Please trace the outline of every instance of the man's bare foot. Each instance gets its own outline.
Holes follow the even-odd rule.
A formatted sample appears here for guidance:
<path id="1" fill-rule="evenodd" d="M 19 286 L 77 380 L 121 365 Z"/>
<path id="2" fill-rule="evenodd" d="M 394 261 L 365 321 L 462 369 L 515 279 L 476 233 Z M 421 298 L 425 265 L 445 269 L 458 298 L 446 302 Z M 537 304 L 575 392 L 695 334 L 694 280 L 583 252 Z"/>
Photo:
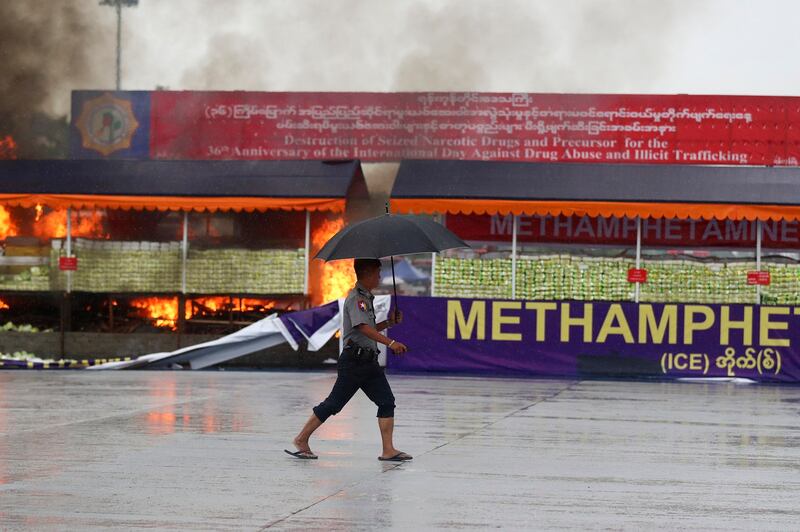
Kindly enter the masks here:
<path id="1" fill-rule="evenodd" d="M 385 452 L 377 458 L 381 461 L 399 461 L 397 462 L 412 460 L 413 458 L 412 456 L 404 452 L 400 451 L 396 449 L 391 449 L 393 450 Z"/>
<path id="2" fill-rule="evenodd" d="M 311 450 L 307 440 L 302 440 L 298 438 L 293 439 L 293 443 L 297 450 L 302 453 L 311 455 L 316 456 Z"/>

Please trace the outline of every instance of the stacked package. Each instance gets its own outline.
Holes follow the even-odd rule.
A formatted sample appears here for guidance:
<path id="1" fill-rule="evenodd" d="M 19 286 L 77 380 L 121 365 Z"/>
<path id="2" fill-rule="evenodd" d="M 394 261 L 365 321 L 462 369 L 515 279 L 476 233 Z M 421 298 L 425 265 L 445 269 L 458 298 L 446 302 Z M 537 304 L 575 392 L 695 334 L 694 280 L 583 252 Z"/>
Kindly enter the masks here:
<path id="1" fill-rule="evenodd" d="M 158 293 L 175 293 L 181 291 L 182 252 L 180 242 L 125 242 L 76 239 L 73 243 L 73 254 L 78 257 L 78 270 L 72 274 L 72 290 L 91 292 Z M 194 250 L 190 248 L 187 261 L 187 293 L 297 294 L 303 292 L 305 265 L 305 250 L 253 250 L 233 248 Z M 55 239 L 52 246 L 50 283 L 53 290 L 63 290 L 66 286 L 66 273 L 58 270 L 58 258 L 65 255 L 64 242 Z"/>
<path id="2" fill-rule="evenodd" d="M 50 268 L 47 266 L 33 266 L 18 273 L 5 273 L 0 276 L 0 290 L 29 291 L 50 291 Z"/>
<path id="3" fill-rule="evenodd" d="M 627 282 L 627 271 L 634 266 L 634 261 L 629 258 L 586 257 L 570 255 L 551 255 L 522 256 L 517 261 L 516 298 L 535 300 L 633 300 L 635 285 Z M 747 272 L 756 270 L 755 262 L 721 262 L 707 263 L 685 260 L 644 260 L 640 266 L 648 271 L 648 280 L 640 286 L 640 300 L 652 302 L 755 303 L 757 299 L 756 287 L 747 283 Z M 436 294 L 445 297 L 511 297 L 511 261 L 498 259 L 475 259 L 441 258 L 436 263 Z M 800 305 L 800 265 L 763 262 L 762 269 L 771 273 L 771 286 L 762 287 L 762 304 Z M 502 270 L 497 267 L 501 263 L 505 266 Z"/>
<path id="4" fill-rule="evenodd" d="M 191 293 L 242 293 L 265 294 L 298 294 L 303 292 L 305 271 L 305 249 L 279 250 L 216 249 L 212 250 L 189 250 L 187 270 L 187 291 Z"/>
<path id="5" fill-rule="evenodd" d="M 73 243 L 73 253 L 78 259 L 78 270 L 72 273 L 72 290 L 90 292 L 176 292 L 180 290 L 181 273 L 181 263 L 180 242 L 125 242 L 76 239 Z M 57 269 L 59 257 L 64 254 L 61 241 L 54 240 L 51 255 L 53 289 L 62 290 L 66 287 L 66 273 Z"/>
<path id="6" fill-rule="evenodd" d="M 628 261 L 564 255 L 552 255 L 535 257 L 523 256 L 518 260 L 517 283 L 517 296 L 526 299 L 559 300 L 569 299 L 584 300 L 625 300 L 631 298 L 632 288 L 626 281 L 626 271 L 632 264 Z"/>
<path id="7" fill-rule="evenodd" d="M 512 259 L 466 259 L 444 258 L 436 262 L 436 295 L 444 297 L 504 298 L 511 298 Z"/>

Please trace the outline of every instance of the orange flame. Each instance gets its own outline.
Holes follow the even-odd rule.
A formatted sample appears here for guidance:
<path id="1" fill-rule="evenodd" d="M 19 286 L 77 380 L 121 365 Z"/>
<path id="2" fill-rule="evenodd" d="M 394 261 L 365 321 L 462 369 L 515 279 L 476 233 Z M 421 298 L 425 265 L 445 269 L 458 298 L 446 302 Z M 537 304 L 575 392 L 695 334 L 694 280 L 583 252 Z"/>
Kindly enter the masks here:
<path id="1" fill-rule="evenodd" d="M 0 239 L 5 239 L 12 236 L 16 236 L 18 233 L 18 229 L 16 225 L 12 219 L 10 214 L 8 210 L 4 207 L 0 205 Z"/>
<path id="2" fill-rule="evenodd" d="M 0 310 L 5 310 L 10 308 L 10 307 L 4 300 L 0 299 Z"/>
<path id="3" fill-rule="evenodd" d="M 147 297 L 143 298 L 137 298 L 130 301 L 131 306 L 140 310 L 140 316 L 152 319 L 156 327 L 168 328 L 173 330 L 177 329 L 178 311 L 178 299 L 175 297 L 170 298 L 154 297 Z"/>
<path id="4" fill-rule="evenodd" d="M 212 312 L 216 312 L 221 310 L 237 312 L 248 311 L 255 309 L 272 309 L 277 306 L 277 302 L 272 300 L 245 298 L 210 297 L 194 298 L 192 302 L 203 306 Z M 185 312 L 187 320 L 195 315 L 199 314 L 200 309 L 193 313 L 194 305 L 188 304 Z"/>
<path id="5" fill-rule="evenodd" d="M 0 137 L 0 159 L 17 159 L 17 145 L 14 140 L 9 134 L 4 137 Z"/>
<path id="6" fill-rule="evenodd" d="M 325 303 L 345 296 L 355 283 L 355 277 L 352 260 L 339 260 L 322 264 L 318 261 L 313 261 L 312 266 L 316 271 L 316 281 L 313 292 L 314 299 L 313 304 Z M 344 219 L 339 218 L 334 220 L 326 220 L 312 233 L 312 246 L 314 253 L 318 250 L 334 235 L 344 227 Z"/>
<path id="7" fill-rule="evenodd" d="M 103 227 L 103 213 L 96 211 L 72 211 L 72 237 L 95 238 L 109 238 Z M 43 216 L 37 208 L 37 218 L 34 227 L 34 235 L 42 239 L 53 238 L 65 238 L 67 230 L 67 210 L 57 210 Z"/>
<path id="8" fill-rule="evenodd" d="M 156 327 L 165 328 L 176 330 L 178 318 L 178 299 L 174 297 L 144 297 L 130 300 L 130 305 L 139 310 L 139 316 L 150 319 Z M 184 315 L 187 320 L 200 313 L 202 309 L 198 309 L 190 302 L 195 302 L 205 307 L 213 313 L 221 310 L 238 312 L 264 308 L 269 309 L 277 307 L 277 303 L 272 300 L 245 298 L 233 298 L 232 300 L 227 297 L 205 297 L 194 299 L 187 303 Z M 112 304 L 117 305 L 116 301 Z"/>

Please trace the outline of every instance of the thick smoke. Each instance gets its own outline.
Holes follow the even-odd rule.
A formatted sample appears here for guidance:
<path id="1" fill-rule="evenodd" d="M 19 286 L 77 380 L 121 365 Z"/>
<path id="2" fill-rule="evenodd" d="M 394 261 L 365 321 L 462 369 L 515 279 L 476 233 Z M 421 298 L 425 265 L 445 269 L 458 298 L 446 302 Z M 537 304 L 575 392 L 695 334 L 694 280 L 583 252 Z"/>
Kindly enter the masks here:
<path id="1" fill-rule="evenodd" d="M 621 86 L 627 85 L 638 93 L 656 88 L 661 80 L 669 50 L 675 44 L 671 39 L 680 17 L 680 2 L 642 2 L 634 0 L 585 0 L 560 2 L 500 1 L 493 2 L 437 2 L 420 4 L 409 10 L 404 23 L 406 52 L 398 64 L 390 90 L 409 91 L 578 92 L 621 92 Z M 702 2 L 693 2 L 693 11 L 701 9 Z"/>
<path id="2" fill-rule="evenodd" d="M 66 118 L 71 89 L 113 85 L 114 71 L 101 71 L 113 65 L 115 40 L 112 10 L 107 9 L 109 19 L 97 19 L 98 12 L 103 13 L 93 1 L 3 0 L 0 6 L 0 134 L 12 134 L 17 141 L 21 157 L 36 157 L 65 149 Z"/>
<path id="3" fill-rule="evenodd" d="M 426 91 L 431 90 L 565 92 L 645 92 L 663 81 L 665 62 L 682 8 L 700 9 L 697 2 L 642 2 L 635 0 L 576 0 L 557 2 L 518 0 L 420 0 L 405 2 L 326 1 L 218 0 L 142 0 L 137 8 L 123 10 L 123 88 L 148 90 L 162 85 L 174 90 L 361 91 Z M 54 124 L 51 119 L 68 114 L 70 90 L 113 87 L 115 75 L 115 9 L 99 6 L 99 0 L 1 0 L 0 5 L 0 134 L 13 133 L 24 150 L 55 140 L 41 138 L 40 129 L 64 128 L 63 121 Z"/>

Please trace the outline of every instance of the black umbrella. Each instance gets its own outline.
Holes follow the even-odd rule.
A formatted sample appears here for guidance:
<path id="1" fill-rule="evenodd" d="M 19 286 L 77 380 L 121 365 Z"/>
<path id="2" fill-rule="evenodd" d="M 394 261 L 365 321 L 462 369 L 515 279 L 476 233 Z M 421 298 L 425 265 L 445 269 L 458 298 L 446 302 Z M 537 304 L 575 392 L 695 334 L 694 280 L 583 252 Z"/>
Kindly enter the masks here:
<path id="1" fill-rule="evenodd" d="M 322 247 L 315 257 L 327 261 L 354 258 L 372 258 L 377 259 L 391 257 L 394 294 L 396 299 L 396 283 L 394 277 L 394 256 L 430 252 L 437 252 L 449 249 L 470 247 L 441 224 L 430 219 L 416 216 L 393 215 L 387 214 L 349 225 L 338 232 Z"/>

